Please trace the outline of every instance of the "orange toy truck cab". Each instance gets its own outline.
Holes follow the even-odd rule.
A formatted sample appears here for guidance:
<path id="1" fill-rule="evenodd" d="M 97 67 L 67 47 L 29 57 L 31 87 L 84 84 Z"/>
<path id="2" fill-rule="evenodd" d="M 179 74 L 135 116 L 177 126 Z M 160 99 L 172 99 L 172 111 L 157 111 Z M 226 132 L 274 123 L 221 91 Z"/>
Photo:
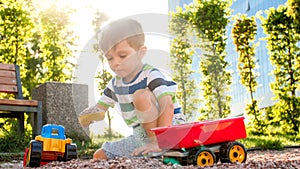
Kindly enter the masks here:
<path id="1" fill-rule="evenodd" d="M 29 149 L 25 151 L 24 158 L 24 162 L 23 164 L 25 168 L 26 166 L 33 167 L 37 167 L 51 161 L 68 161 L 72 159 L 76 159 L 77 157 L 77 145 L 72 143 L 72 139 L 68 138 L 66 138 L 65 133 L 64 127 L 60 125 L 56 125 L 48 124 L 43 126 L 42 130 L 42 134 L 35 137 L 35 140 L 31 140 Z"/>

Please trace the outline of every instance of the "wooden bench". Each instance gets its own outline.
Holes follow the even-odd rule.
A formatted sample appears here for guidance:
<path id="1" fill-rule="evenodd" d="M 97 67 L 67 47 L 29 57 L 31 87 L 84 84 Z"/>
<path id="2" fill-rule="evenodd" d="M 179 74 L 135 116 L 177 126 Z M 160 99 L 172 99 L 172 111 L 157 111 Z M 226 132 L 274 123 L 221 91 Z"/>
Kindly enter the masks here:
<path id="1" fill-rule="evenodd" d="M 18 129 L 21 134 L 24 134 L 24 113 L 33 113 L 33 125 L 32 123 L 33 131 L 33 137 L 41 133 L 42 123 L 42 102 L 35 100 L 24 100 L 22 92 L 22 88 L 20 76 L 20 70 L 18 65 L 12 64 L 8 64 L 0 63 L 0 93 L 9 93 L 15 95 L 15 99 L 10 99 L 0 98 L 0 118 L 18 118 Z"/>

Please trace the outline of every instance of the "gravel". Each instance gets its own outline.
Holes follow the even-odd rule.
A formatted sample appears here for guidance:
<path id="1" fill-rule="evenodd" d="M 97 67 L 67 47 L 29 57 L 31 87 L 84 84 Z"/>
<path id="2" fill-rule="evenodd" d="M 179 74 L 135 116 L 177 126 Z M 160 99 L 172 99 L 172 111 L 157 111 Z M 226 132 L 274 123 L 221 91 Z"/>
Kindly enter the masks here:
<path id="1" fill-rule="evenodd" d="M 91 160 L 78 159 L 65 162 L 52 162 L 38 168 L 39 169 L 50 169 L 48 168 L 57 169 L 137 169 L 141 168 L 146 169 L 175 169 L 179 168 L 188 169 L 200 168 L 195 166 L 164 165 L 159 159 L 151 158 L 127 158 L 123 157 L 112 160 L 105 161 Z M 247 151 L 247 159 L 245 163 L 237 163 L 233 164 L 225 163 L 218 163 L 211 167 L 204 167 L 210 169 L 231 168 L 252 169 L 261 168 L 265 169 L 272 168 L 283 168 L 296 169 L 300 168 L 300 148 L 291 148 L 281 151 L 272 150 L 260 151 Z M 22 161 L 11 161 L 13 162 L 0 164 L 0 168 L 22 168 Z"/>

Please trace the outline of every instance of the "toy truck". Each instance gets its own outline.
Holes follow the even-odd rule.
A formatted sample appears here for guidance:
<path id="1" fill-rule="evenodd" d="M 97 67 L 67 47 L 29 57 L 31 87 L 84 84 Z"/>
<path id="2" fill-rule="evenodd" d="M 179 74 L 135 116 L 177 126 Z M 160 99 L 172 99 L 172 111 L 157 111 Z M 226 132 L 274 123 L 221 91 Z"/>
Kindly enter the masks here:
<path id="1" fill-rule="evenodd" d="M 43 126 L 41 135 L 35 136 L 35 140 L 31 140 L 29 148 L 25 149 L 23 165 L 25 167 L 38 167 L 52 161 L 67 161 L 78 158 L 77 157 L 77 148 L 76 144 L 72 143 L 72 139 L 68 138 L 66 138 L 65 134 L 65 130 L 63 126 L 59 125 L 48 124 Z"/>
<path id="2" fill-rule="evenodd" d="M 213 120 L 208 120 L 197 122 L 188 123 L 166 127 L 157 127 L 150 130 L 155 133 L 159 147 L 165 151 L 163 154 L 163 159 L 164 163 L 175 163 L 183 165 L 197 165 L 201 167 L 208 166 L 212 166 L 220 160 L 223 163 L 233 163 L 238 162 L 242 163 L 246 161 L 247 153 L 244 145 L 235 140 L 239 139 L 246 138 L 246 131 L 244 123 L 244 117 L 231 117 L 233 118 L 228 118 Z"/>

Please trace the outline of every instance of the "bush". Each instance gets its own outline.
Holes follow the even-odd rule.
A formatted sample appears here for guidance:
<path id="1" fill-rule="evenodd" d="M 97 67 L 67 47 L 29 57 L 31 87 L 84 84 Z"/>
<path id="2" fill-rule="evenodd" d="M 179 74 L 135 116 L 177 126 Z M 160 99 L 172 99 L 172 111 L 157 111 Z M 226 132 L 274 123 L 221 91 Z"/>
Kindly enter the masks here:
<path id="1" fill-rule="evenodd" d="M 32 133 L 31 131 L 26 130 L 24 134 L 24 136 L 17 132 L 17 125 L 18 127 L 17 120 L 15 119 L 5 119 L 4 123 L 0 128 L 0 134 L 1 132 L 0 139 L 0 143 L 1 141 L 0 148 L 0 152 L 18 153 L 24 151 L 25 147 L 27 147 L 31 139 Z"/>
<path id="2" fill-rule="evenodd" d="M 254 135 L 248 134 L 248 137 L 245 139 L 239 140 L 248 148 L 257 148 L 265 150 L 268 149 L 282 150 L 286 146 L 299 146 L 299 144 L 300 136 L 292 135 L 284 135 L 280 134 L 274 135 Z"/>
<path id="3" fill-rule="evenodd" d="M 279 139 L 271 140 L 264 140 L 263 138 L 263 140 L 256 142 L 255 147 L 260 148 L 263 150 L 269 149 L 282 150 L 284 149 L 282 143 Z"/>

